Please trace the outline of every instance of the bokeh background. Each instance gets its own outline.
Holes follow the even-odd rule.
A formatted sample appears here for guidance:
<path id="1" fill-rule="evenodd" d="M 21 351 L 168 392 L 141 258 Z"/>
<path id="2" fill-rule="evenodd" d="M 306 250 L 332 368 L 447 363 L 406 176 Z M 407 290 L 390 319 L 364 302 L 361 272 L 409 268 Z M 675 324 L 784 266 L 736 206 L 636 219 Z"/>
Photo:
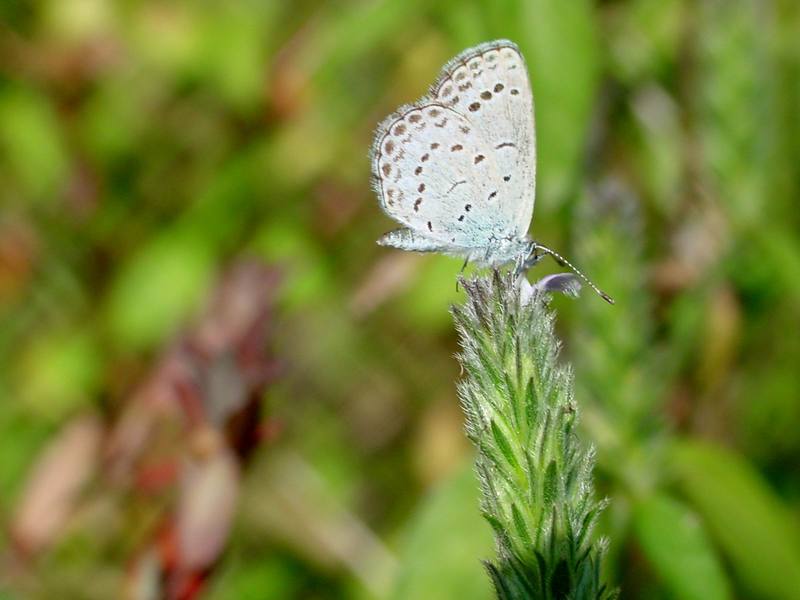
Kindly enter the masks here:
<path id="1" fill-rule="evenodd" d="M 447 306 L 463 298 L 453 284 L 459 261 L 377 248 L 373 240 L 393 226 L 370 193 L 367 154 L 374 126 L 394 108 L 423 94 L 445 61 L 468 46 L 501 36 L 517 41 L 528 59 L 536 101 L 540 180 L 532 234 L 574 260 L 618 300 L 613 308 L 591 295 L 554 299 L 565 359 L 574 366 L 584 439 L 597 447 L 597 492 L 611 499 L 599 533 L 610 537 L 606 576 L 630 599 L 800 599 L 800 5 L 793 0 L 277 1 L 184 2 L 75 0 L 3 1 L 0 13 L 0 598 L 490 598 L 492 592 L 478 559 L 493 556 L 490 532 L 478 515 L 476 486 L 455 392 L 457 345 Z"/>

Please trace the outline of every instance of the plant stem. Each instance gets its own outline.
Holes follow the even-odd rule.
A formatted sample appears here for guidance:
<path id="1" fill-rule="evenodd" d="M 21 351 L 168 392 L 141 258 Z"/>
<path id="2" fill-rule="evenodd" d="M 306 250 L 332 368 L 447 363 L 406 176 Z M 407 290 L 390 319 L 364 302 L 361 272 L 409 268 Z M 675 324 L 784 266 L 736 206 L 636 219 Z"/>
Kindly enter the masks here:
<path id="1" fill-rule="evenodd" d="M 554 332 L 554 313 L 547 308 L 544 294 L 536 294 L 526 303 L 512 277 L 495 272 L 494 276 L 461 281 L 468 298 L 463 306 L 451 308 L 463 351 L 458 357 L 466 375 L 457 387 L 466 418 L 467 435 L 479 450 L 476 465 L 482 491 L 482 513 L 494 530 L 497 549 L 497 560 L 485 563 L 500 599 L 602 599 L 615 597 L 615 593 L 600 581 L 600 562 L 607 542 L 592 536 L 593 526 L 605 503 L 595 500 L 592 475 L 594 451 L 580 442 L 576 432 L 578 414 L 571 371 L 557 362 L 560 344 Z"/>

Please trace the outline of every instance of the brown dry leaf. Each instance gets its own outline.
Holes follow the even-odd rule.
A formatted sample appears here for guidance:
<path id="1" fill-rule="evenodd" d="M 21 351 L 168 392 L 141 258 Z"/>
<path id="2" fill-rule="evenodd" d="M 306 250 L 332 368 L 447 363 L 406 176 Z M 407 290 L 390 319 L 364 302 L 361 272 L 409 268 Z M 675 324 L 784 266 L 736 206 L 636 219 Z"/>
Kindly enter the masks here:
<path id="1" fill-rule="evenodd" d="M 191 337 L 193 346 L 204 356 L 213 356 L 229 350 L 242 342 L 248 335 L 251 329 L 263 321 L 264 313 L 272 306 L 272 296 L 279 282 L 279 276 L 277 272 L 256 261 L 243 261 L 237 263 L 227 271 L 214 293 L 204 314 L 199 321 Z"/>
<path id="2" fill-rule="evenodd" d="M 81 491 L 96 469 L 98 453 L 103 433 L 101 420 L 93 415 L 84 415 L 71 420 L 42 451 L 35 463 L 20 499 L 11 526 L 12 535 L 15 541 L 24 552 L 30 554 L 43 550 L 54 542 L 72 513 Z"/>
<path id="3" fill-rule="evenodd" d="M 127 574 L 124 587 L 124 597 L 128 600 L 157 600 L 163 597 L 161 563 L 156 548 L 150 548 L 135 560 Z"/>
<path id="4" fill-rule="evenodd" d="M 240 475 L 236 459 L 228 449 L 219 444 L 217 452 L 205 459 L 189 462 L 186 466 L 182 479 L 176 511 L 176 525 L 179 565 L 186 570 L 202 570 L 213 564 L 223 550 L 231 528 L 239 495 Z"/>
<path id="5" fill-rule="evenodd" d="M 359 319 L 365 317 L 387 301 L 408 287 L 420 264 L 419 258 L 410 253 L 391 252 L 385 255 L 379 259 L 357 287 L 350 300 L 349 307 L 355 318 Z"/>
<path id="6" fill-rule="evenodd" d="M 416 474 L 424 486 L 430 487 L 453 472 L 460 465 L 471 450 L 464 435 L 463 415 L 455 399 L 450 396 L 446 396 L 429 405 L 423 412 L 414 438 L 413 451 L 413 462 Z"/>

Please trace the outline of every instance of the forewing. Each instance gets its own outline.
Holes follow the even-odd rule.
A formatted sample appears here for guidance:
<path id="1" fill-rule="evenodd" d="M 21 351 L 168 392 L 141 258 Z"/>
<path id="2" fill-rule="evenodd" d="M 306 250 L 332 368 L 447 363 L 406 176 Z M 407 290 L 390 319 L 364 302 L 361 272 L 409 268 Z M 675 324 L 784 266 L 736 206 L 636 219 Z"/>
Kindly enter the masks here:
<path id="1" fill-rule="evenodd" d="M 496 153 L 483 136 L 477 134 L 476 125 L 461 114 L 436 102 L 429 101 L 403 108 L 382 123 L 377 132 L 373 148 L 372 165 L 375 187 L 382 207 L 387 214 L 420 235 L 435 241 L 443 248 L 454 251 L 486 247 L 492 238 L 511 230 L 514 225 L 510 215 L 498 209 L 501 191 L 495 183 L 502 180 L 495 157 Z"/>
<path id="2" fill-rule="evenodd" d="M 431 91 L 431 97 L 467 118 L 471 127 L 475 128 L 485 147 L 487 158 L 492 157 L 498 171 L 498 179 L 490 183 L 499 193 L 498 209 L 503 213 L 503 221 L 512 223 L 514 233 L 521 237 L 527 233 L 534 208 L 535 188 L 535 133 L 533 99 L 525 61 L 516 45 L 506 40 L 485 43 L 465 51 L 446 64 Z"/>

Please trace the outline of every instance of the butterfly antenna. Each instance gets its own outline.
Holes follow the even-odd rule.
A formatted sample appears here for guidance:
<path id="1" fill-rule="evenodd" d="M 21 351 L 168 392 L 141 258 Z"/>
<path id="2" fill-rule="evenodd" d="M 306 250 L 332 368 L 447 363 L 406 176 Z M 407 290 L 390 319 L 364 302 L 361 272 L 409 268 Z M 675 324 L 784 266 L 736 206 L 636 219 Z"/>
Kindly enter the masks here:
<path id="1" fill-rule="evenodd" d="M 607 294 L 600 289 L 582 272 L 560 254 L 549 248 L 540 244 L 536 243 L 534 252 L 539 249 L 552 256 L 559 265 L 568 267 L 570 269 L 576 274 L 602 298 L 611 305 L 615 304 L 615 301 Z"/>

